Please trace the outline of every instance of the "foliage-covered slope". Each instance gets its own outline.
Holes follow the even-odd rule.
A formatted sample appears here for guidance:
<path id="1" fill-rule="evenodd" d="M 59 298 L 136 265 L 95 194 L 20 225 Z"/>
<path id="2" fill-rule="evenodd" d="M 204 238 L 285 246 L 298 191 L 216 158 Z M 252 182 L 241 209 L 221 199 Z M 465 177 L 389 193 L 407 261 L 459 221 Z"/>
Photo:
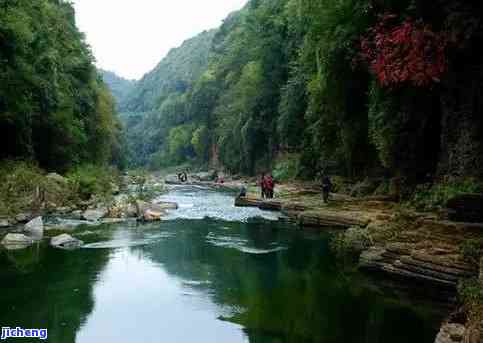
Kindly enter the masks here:
<path id="1" fill-rule="evenodd" d="M 161 63 L 156 72 L 149 74 L 130 100 L 129 111 L 153 111 L 150 115 L 131 118 L 136 125 L 129 135 L 133 155 L 141 158 L 134 162 L 156 167 L 190 161 L 220 165 L 234 172 L 252 173 L 273 168 L 279 156 L 289 154 L 294 157 L 298 176 L 312 177 L 321 170 L 352 176 L 397 176 L 411 183 L 423 182 L 434 176 L 483 176 L 483 123 L 481 112 L 483 65 L 477 50 L 483 39 L 481 4 L 477 1 L 456 1 L 440 0 L 430 4 L 424 1 L 288 0 L 251 0 L 244 9 L 229 16 L 213 37 L 210 51 L 202 51 L 203 60 L 208 55 L 208 63 L 200 64 L 189 74 L 190 63 L 183 62 L 183 56 L 196 56 L 200 51 L 192 50 L 190 55 L 179 49 Z M 177 78 L 156 78 L 162 75 L 169 75 L 169 67 L 176 62 L 183 64 L 182 72 L 192 76 L 181 81 Z"/>
<path id="2" fill-rule="evenodd" d="M 113 72 L 100 69 L 99 72 L 102 76 L 103 80 L 110 89 L 115 100 L 116 100 L 117 108 L 122 108 L 122 104 L 130 93 L 134 89 L 136 82 L 135 80 L 129 80 L 119 76 Z"/>
<path id="3" fill-rule="evenodd" d="M 216 31 L 206 31 L 195 37 L 186 41 L 179 47 L 171 50 L 165 58 L 150 72 L 145 75 L 135 86 L 133 90 L 126 98 L 121 109 L 124 112 L 144 112 L 153 110 L 158 108 L 170 93 L 181 93 L 185 92 L 189 85 L 199 77 L 206 67 L 212 38 Z"/>
<path id="4" fill-rule="evenodd" d="M 108 162 L 119 157 L 119 146 L 120 126 L 115 116 L 114 102 L 109 91 L 100 78 L 93 64 L 93 58 L 90 50 L 76 26 L 73 7 L 69 2 L 60 0 L 23 0 L 9 1 L 1 0 L 0 5 L 0 133 L 1 141 L 0 158 L 26 158 L 38 161 L 43 168 L 62 170 L 82 162 L 101 163 Z"/>

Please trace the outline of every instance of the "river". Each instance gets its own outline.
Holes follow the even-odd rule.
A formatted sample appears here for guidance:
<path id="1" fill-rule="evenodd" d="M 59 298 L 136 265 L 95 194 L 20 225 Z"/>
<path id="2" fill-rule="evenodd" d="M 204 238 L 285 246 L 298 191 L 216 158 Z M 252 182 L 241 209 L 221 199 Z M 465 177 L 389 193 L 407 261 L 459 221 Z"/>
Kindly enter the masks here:
<path id="1" fill-rule="evenodd" d="M 73 233 L 88 243 L 83 249 L 72 251 L 57 250 L 42 244 L 17 252 L 0 251 L 0 327 L 48 328 L 48 342 L 108 343 L 139 342 L 264 343 L 309 342 L 432 343 L 444 314 L 423 299 L 417 300 L 397 292 L 337 261 L 329 248 L 331 233 L 318 230 L 303 230 L 277 220 L 277 214 L 250 208 L 234 208 L 233 195 L 202 188 L 174 187 L 162 200 L 176 201 L 181 206 L 179 210 L 171 212 L 164 222 L 149 225 L 119 224 L 96 227 L 80 227 Z"/>

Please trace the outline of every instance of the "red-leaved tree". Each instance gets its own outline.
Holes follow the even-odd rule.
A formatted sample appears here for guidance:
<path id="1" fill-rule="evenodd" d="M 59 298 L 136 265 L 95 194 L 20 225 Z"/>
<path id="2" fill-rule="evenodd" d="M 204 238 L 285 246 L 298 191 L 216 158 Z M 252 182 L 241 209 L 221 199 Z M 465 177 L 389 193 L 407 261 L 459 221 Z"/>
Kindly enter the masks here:
<path id="1" fill-rule="evenodd" d="M 371 70 L 376 76 L 382 86 L 394 86 L 402 83 L 409 82 L 416 86 L 426 86 L 439 81 L 447 69 L 446 50 L 448 42 L 447 35 L 442 32 L 433 32 L 429 26 L 421 21 L 408 19 L 401 23 L 395 23 L 397 16 L 389 14 L 382 16 L 378 24 L 369 30 L 367 35 L 361 40 L 361 55 L 363 60 L 368 63 Z"/>

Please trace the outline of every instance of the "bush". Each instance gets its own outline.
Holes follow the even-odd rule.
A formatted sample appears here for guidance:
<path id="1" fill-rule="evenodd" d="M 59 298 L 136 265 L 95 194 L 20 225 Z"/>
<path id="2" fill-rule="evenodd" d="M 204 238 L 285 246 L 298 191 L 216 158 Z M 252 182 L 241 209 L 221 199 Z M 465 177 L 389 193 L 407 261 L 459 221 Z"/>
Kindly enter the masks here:
<path id="1" fill-rule="evenodd" d="M 117 171 L 113 168 L 109 168 L 104 166 L 88 165 L 84 165 L 76 168 L 68 173 L 67 177 L 71 185 L 74 192 L 80 200 L 89 200 L 94 197 L 107 202 L 112 197 L 113 185 L 119 181 L 119 176 Z"/>
<path id="2" fill-rule="evenodd" d="M 480 261 L 483 251 L 483 239 L 470 239 L 463 242 L 460 247 L 460 251 L 465 261 L 474 265 L 479 265 Z"/>
<path id="3" fill-rule="evenodd" d="M 466 307 L 470 309 L 479 306 L 483 305 L 483 290 L 482 286 L 480 282 L 477 278 L 474 278 L 461 281 L 458 286 L 458 292 L 460 299 L 466 306 Z"/>
<path id="4" fill-rule="evenodd" d="M 59 182 L 52 178 L 46 177 L 45 172 L 34 163 L 23 161 L 7 161 L 0 163 L 0 214 L 10 216 L 18 214 L 22 212 L 34 212 L 40 210 L 42 206 L 63 206 L 71 200 L 73 194 L 72 189 L 68 183 Z"/>
<path id="5" fill-rule="evenodd" d="M 29 162 L 9 161 L 3 161 L 0 166 L 0 208 L 1 214 L 6 215 L 16 214 L 32 207 L 36 200 L 35 194 L 40 193 L 40 189 L 42 185 L 43 177 L 42 171 L 34 164 Z"/>
<path id="6" fill-rule="evenodd" d="M 413 206 L 421 210 L 429 210 L 444 206 L 445 206 L 448 200 L 462 193 L 477 193 L 483 191 L 483 186 L 480 180 L 472 178 L 463 178 L 459 179 L 448 179 L 438 183 L 432 184 L 422 184 L 417 186 L 411 198 L 410 203 Z"/>
<path id="7" fill-rule="evenodd" d="M 299 170 L 299 155 L 286 155 L 278 160 L 273 171 L 274 178 L 278 181 L 285 181 L 294 179 L 298 176 Z"/>
<path id="8" fill-rule="evenodd" d="M 369 247 L 373 244 L 369 232 L 366 228 L 353 227 L 343 232 L 337 234 L 331 241 L 330 245 L 335 254 L 340 257 L 351 256 L 355 256 L 359 255 L 362 251 Z"/>

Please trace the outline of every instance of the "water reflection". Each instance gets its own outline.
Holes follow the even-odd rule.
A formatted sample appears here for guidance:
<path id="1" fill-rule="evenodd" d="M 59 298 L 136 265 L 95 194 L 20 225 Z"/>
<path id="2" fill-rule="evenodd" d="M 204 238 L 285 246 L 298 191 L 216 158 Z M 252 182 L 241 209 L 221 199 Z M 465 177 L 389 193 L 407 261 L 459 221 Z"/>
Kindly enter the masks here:
<path id="1" fill-rule="evenodd" d="M 21 252 L 0 252 L 0 307 L 0 326 L 45 327 L 49 329 L 49 342 L 211 342 L 285 343 L 290 342 L 433 342 L 438 324 L 444 313 L 419 300 L 409 304 L 398 292 L 387 291 L 357 272 L 340 268 L 328 248 L 329 234 L 314 231 L 304 232 L 277 222 L 253 218 L 255 213 L 243 212 L 242 216 L 229 204 L 222 210 L 224 219 L 184 219 L 188 212 L 181 212 L 180 218 L 153 225 L 141 226 L 116 225 L 98 227 L 92 236 L 86 236 L 89 249 L 69 252 L 38 246 Z M 195 218 L 206 217 L 206 212 L 215 213 L 209 208 L 228 195 L 203 192 L 203 199 L 197 201 Z M 173 195 L 179 199 L 187 195 L 184 190 Z M 242 221 L 231 220 L 238 216 Z"/>

